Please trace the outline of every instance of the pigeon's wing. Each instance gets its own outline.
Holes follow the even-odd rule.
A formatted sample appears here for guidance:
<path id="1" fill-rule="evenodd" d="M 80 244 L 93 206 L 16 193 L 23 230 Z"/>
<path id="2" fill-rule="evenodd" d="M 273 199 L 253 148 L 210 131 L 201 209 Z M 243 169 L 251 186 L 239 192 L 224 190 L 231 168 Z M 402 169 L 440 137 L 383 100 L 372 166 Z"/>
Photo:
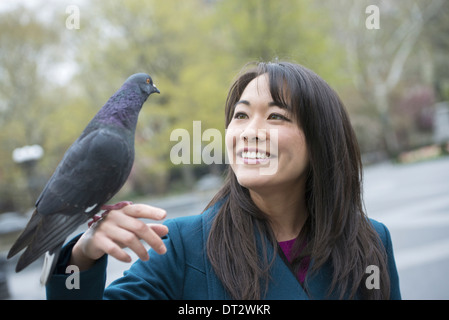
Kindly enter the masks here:
<path id="1" fill-rule="evenodd" d="M 111 198 L 122 187 L 129 175 L 134 159 L 134 146 L 133 141 L 113 131 L 100 129 L 92 132 L 74 143 L 67 152 L 53 175 L 50 179 L 36 203 L 37 211 L 43 215 L 52 214 L 57 212 L 67 214 L 83 212 L 91 216 L 90 212 L 98 211 L 99 207 Z"/>
<path id="2" fill-rule="evenodd" d="M 19 260 L 16 270 L 20 271 L 47 251 L 51 253 L 58 250 L 67 237 L 81 224 L 85 222 L 99 210 L 103 204 L 111 198 L 122 186 L 128 177 L 134 158 L 133 146 L 124 138 L 116 133 L 105 130 L 98 130 L 87 135 L 82 139 L 76 141 L 69 149 L 44 189 L 36 204 L 36 209 L 26 228 L 11 249 L 7 257 L 11 257 L 27 246 L 29 246 Z"/>

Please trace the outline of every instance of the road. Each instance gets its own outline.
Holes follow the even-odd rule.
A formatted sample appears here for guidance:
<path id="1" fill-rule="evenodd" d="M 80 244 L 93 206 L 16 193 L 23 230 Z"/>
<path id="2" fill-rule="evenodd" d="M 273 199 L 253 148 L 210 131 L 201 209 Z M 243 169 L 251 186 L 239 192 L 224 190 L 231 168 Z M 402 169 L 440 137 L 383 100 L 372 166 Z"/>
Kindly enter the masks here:
<path id="1" fill-rule="evenodd" d="M 401 290 L 403 299 L 449 299 L 449 157 L 430 161 L 406 165 L 398 165 L 384 164 L 366 169 L 365 176 L 365 202 L 369 216 L 383 223 L 389 228 L 392 238 L 396 261 L 399 272 Z"/>
<path id="2" fill-rule="evenodd" d="M 389 228 L 392 238 L 396 261 L 399 273 L 402 299 L 449 299 L 449 157 L 425 162 L 405 165 L 397 165 L 386 163 L 365 168 L 365 180 L 364 189 L 366 210 L 369 216 L 383 223 Z M 19 274 L 13 273 L 13 261 L 8 266 L 8 282 L 11 299 L 45 299 L 45 291 L 39 284 L 39 278 L 42 262 L 38 261 Z M 211 193 L 192 194 L 151 201 L 151 204 L 167 209 L 168 218 L 184 215 L 200 213 L 211 197 Z M 110 258 L 107 283 L 120 276 L 128 265 Z"/>

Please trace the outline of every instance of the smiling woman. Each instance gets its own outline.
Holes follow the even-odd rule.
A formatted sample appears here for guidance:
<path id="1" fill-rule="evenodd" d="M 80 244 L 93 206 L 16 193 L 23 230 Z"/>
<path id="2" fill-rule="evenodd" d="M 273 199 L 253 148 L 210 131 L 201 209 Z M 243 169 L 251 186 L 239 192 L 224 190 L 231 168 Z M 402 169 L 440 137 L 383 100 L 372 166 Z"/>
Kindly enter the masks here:
<path id="1" fill-rule="evenodd" d="M 363 211 L 361 195 L 362 169 L 357 141 L 344 107 L 337 94 L 315 73 L 299 65 L 286 62 L 273 63 L 261 63 L 241 75 L 231 87 L 226 104 L 226 145 L 228 153 L 237 160 L 230 165 L 226 184 L 210 205 L 225 199 L 213 223 L 207 244 L 209 257 L 219 278 L 235 298 L 261 298 L 269 282 L 269 270 L 274 262 L 265 255 L 260 255 L 258 246 L 275 248 L 280 251 L 286 239 L 294 243 L 288 257 L 295 274 L 307 272 L 309 280 L 323 269 L 328 269 L 327 297 L 352 298 L 388 298 L 392 289 L 398 295 L 398 287 L 391 288 L 385 250 L 372 224 Z M 380 266 L 382 286 L 380 290 L 367 290 L 363 283 L 366 278 L 365 269 L 369 265 Z M 277 171 L 271 175 L 262 175 L 257 171 L 266 164 L 265 157 L 270 161 L 277 161 Z M 312 282 L 305 281 L 302 285 L 307 292 L 311 293 Z M 267 145 L 267 141 L 276 148 L 265 149 L 259 145 Z M 277 132 L 275 140 L 270 132 Z M 395 269 L 391 277 L 396 278 Z M 314 262 L 308 267 L 310 259 Z"/>

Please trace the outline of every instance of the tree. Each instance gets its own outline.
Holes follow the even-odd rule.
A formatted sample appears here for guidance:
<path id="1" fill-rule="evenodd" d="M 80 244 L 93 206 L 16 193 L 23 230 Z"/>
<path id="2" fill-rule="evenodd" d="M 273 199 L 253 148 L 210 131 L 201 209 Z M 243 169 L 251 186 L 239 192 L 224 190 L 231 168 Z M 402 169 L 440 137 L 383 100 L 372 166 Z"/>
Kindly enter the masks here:
<path id="1" fill-rule="evenodd" d="M 449 51 L 449 37 L 447 36 L 449 33 L 449 2 L 446 0 L 440 9 L 438 14 L 428 21 L 426 30 L 424 30 L 422 40 L 423 46 L 430 57 L 429 62 L 431 71 L 429 72 L 432 78 L 432 83 L 439 101 L 445 101 L 449 100 L 449 66 L 447 62 L 447 55 Z"/>
<path id="2" fill-rule="evenodd" d="M 365 9 L 374 1 L 349 1 L 340 2 L 338 6 L 332 5 L 332 9 L 336 14 L 339 23 L 335 22 L 340 39 L 346 46 L 347 63 L 355 86 L 362 96 L 374 106 L 380 120 L 382 136 L 385 148 L 390 156 L 396 156 L 400 148 L 393 124 L 390 115 L 391 104 L 390 102 L 391 94 L 403 77 L 406 68 L 406 64 L 413 52 L 425 26 L 430 20 L 437 15 L 444 2 L 443 0 L 421 1 L 409 1 L 406 6 L 401 2 L 392 2 L 378 1 L 381 19 L 380 28 L 372 30 L 366 27 L 366 20 L 368 16 Z M 339 24 L 342 20 L 347 22 Z M 342 19 L 345 15 L 346 19 Z"/>
<path id="3" fill-rule="evenodd" d="M 0 124 L 1 165 L 0 170 L 0 190 L 1 198 L 0 209 L 12 209 L 16 207 L 23 208 L 31 204 L 36 195 L 27 196 L 26 179 L 33 178 L 24 176 L 13 161 L 11 155 L 14 149 L 26 145 L 38 144 L 44 145 L 47 127 L 44 121 L 39 121 L 44 115 L 54 111 L 57 105 L 49 100 L 48 96 L 52 89 L 52 85 L 46 76 L 50 69 L 50 65 L 58 62 L 58 56 L 55 51 L 55 47 L 59 42 L 59 35 L 56 30 L 38 20 L 32 12 L 25 8 L 21 7 L 14 10 L 2 13 L 0 20 Z"/>
<path id="4" fill-rule="evenodd" d="M 327 17 L 329 13 L 318 4 L 308 1 L 286 0 L 282 1 L 258 0 L 248 0 L 244 1 L 228 0 L 217 3 L 216 33 L 220 35 L 222 40 L 225 44 L 223 53 L 234 57 L 236 68 L 240 68 L 246 63 L 253 61 L 270 61 L 276 59 L 283 59 L 292 60 L 314 70 L 327 81 L 334 85 L 341 83 L 342 78 L 337 71 L 344 57 L 343 50 L 339 50 L 330 32 L 332 28 Z"/>

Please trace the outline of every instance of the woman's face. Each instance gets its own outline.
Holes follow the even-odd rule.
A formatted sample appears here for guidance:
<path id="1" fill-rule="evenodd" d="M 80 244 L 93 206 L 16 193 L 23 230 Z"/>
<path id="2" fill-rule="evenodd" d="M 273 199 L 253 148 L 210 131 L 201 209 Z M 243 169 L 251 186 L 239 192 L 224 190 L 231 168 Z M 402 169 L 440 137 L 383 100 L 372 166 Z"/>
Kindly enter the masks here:
<path id="1" fill-rule="evenodd" d="M 226 131 L 226 147 L 231 167 L 241 185 L 251 190 L 274 190 L 282 192 L 291 192 L 294 188 L 303 187 L 305 180 L 305 174 L 308 164 L 308 154 L 304 134 L 298 126 L 296 121 L 286 108 L 273 101 L 269 89 L 268 76 L 264 74 L 254 79 L 247 85 L 235 107 L 233 117 Z"/>

